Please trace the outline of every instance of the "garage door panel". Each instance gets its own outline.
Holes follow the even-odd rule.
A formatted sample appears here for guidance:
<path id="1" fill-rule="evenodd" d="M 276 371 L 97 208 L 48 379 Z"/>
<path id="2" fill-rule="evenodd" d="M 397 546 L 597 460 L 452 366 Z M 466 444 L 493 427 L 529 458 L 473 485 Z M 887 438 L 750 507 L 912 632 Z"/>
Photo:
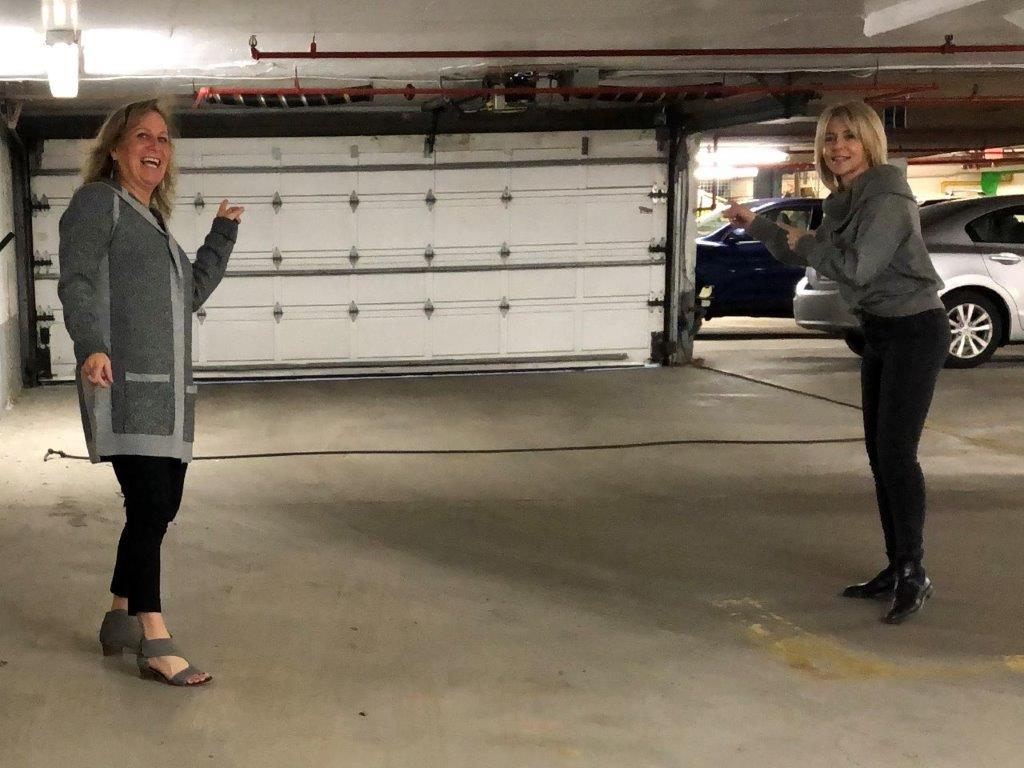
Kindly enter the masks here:
<path id="1" fill-rule="evenodd" d="M 354 169 L 346 172 L 317 172 L 301 173 L 293 172 L 281 174 L 279 194 L 286 200 L 289 196 L 312 196 L 316 197 L 339 196 L 348 197 L 358 187 L 358 176 Z"/>
<path id="2" fill-rule="evenodd" d="M 283 207 L 278 214 L 278 230 L 280 234 L 281 249 L 289 251 L 348 251 L 355 242 L 354 229 L 354 219 L 350 206 L 346 203 L 308 203 Z"/>
<path id="3" fill-rule="evenodd" d="M 428 191 L 434 187 L 434 177 L 432 169 L 426 167 L 422 170 L 382 171 L 362 172 L 358 173 L 358 192 L 359 196 L 368 195 L 395 194 L 421 195 L 424 199 Z"/>
<path id="4" fill-rule="evenodd" d="M 51 365 L 63 365 L 72 366 L 72 371 L 76 365 L 73 343 L 63 321 L 63 313 L 55 314 L 60 320 L 49 325 L 50 339 L 49 345 L 51 356 Z"/>
<path id="5" fill-rule="evenodd" d="M 583 308 L 581 351 L 590 352 L 610 351 L 634 347 L 648 347 L 650 343 L 650 328 L 651 318 L 649 309 L 632 306 L 623 307 Z"/>
<path id="6" fill-rule="evenodd" d="M 242 221 L 238 229 L 238 234 L 233 253 L 245 252 L 252 253 L 271 253 L 275 246 L 279 246 L 275 230 L 275 213 L 270 206 L 263 205 L 251 206 L 247 205 Z M 209 225 L 199 229 L 199 236 L 202 241 L 209 232 Z"/>
<path id="7" fill-rule="evenodd" d="M 355 323 L 358 354 L 358 358 L 363 359 L 422 358 L 426 353 L 426 325 L 428 321 L 424 313 L 407 312 L 388 316 L 379 314 L 361 313 Z"/>
<path id="8" fill-rule="evenodd" d="M 578 165 L 567 166 L 563 165 L 552 167 L 539 167 L 535 166 L 513 167 L 510 171 L 510 192 L 561 190 L 579 190 L 586 187 L 586 168 Z"/>
<path id="9" fill-rule="evenodd" d="M 35 306 L 41 309 L 53 311 L 60 308 L 61 306 L 58 294 L 58 280 L 37 280 L 35 286 Z"/>
<path id="10" fill-rule="evenodd" d="M 379 203 L 360 205 L 358 215 L 359 249 L 414 249 L 421 250 L 431 243 L 433 238 L 431 213 L 425 204 L 413 202 L 387 205 Z"/>
<path id="11" fill-rule="evenodd" d="M 435 209 L 435 245 L 439 247 L 498 246 L 509 239 L 508 226 L 508 211 L 499 201 L 493 204 L 481 203 L 462 203 L 454 202 L 438 203 Z"/>
<path id="12" fill-rule="evenodd" d="M 510 207 L 511 225 L 511 244 L 516 245 L 563 245 L 576 244 L 579 240 L 579 225 L 580 213 L 579 204 L 574 200 L 551 198 L 541 202 L 526 202 L 514 201 Z"/>
<path id="13" fill-rule="evenodd" d="M 650 273 L 651 267 L 647 265 L 641 265 L 634 267 L 619 267 L 587 268 L 583 270 L 584 297 L 625 297 L 630 296 L 646 298 L 650 292 Z"/>
<path id="14" fill-rule="evenodd" d="M 33 246 L 35 250 L 56 253 L 59 249 L 59 221 L 67 207 L 66 203 L 52 206 L 50 210 L 34 211 L 32 215 L 33 237 Z"/>
<path id="15" fill-rule="evenodd" d="M 504 274 L 497 271 L 483 271 L 466 273 L 433 273 L 430 294 L 433 301 L 471 301 L 494 300 L 496 305 L 504 293 Z"/>
<path id="16" fill-rule="evenodd" d="M 349 358 L 351 354 L 351 343 L 350 339 L 352 322 L 348 317 L 340 318 L 290 318 L 286 315 L 278 327 L 278 357 L 280 361 L 341 360 Z"/>
<path id="17" fill-rule="evenodd" d="M 501 333 L 502 317 L 496 306 L 489 310 L 474 312 L 455 312 L 440 310 L 434 313 L 428 324 L 431 335 L 431 347 L 433 356 L 496 355 L 501 352 Z"/>
<path id="18" fill-rule="evenodd" d="M 537 311 L 536 309 L 513 307 L 508 314 L 508 351 L 513 354 L 562 352 L 569 353 L 575 351 L 575 316 L 571 309 Z"/>
<path id="19" fill-rule="evenodd" d="M 425 303 L 427 296 L 425 277 L 423 274 L 404 275 L 400 274 L 379 274 L 375 275 L 353 275 L 356 300 L 358 304 L 369 303 L 374 304 Z"/>
<path id="20" fill-rule="evenodd" d="M 510 286 L 509 299 L 570 299 L 575 297 L 577 292 L 577 269 L 552 269 L 550 270 L 524 270 L 511 272 L 509 278 Z"/>
<path id="21" fill-rule="evenodd" d="M 268 277 L 228 277 L 223 279 L 206 303 L 206 307 L 272 307 L 275 303 L 274 278 Z"/>
<path id="22" fill-rule="evenodd" d="M 275 192 L 280 193 L 280 174 L 254 173 L 232 174 L 228 173 L 218 174 L 213 173 L 200 175 L 199 190 L 202 194 L 207 206 L 213 206 L 214 212 L 222 199 L 243 199 L 251 202 L 255 200 L 269 204 Z M 247 215 L 250 210 L 247 205 Z"/>
<path id="23" fill-rule="evenodd" d="M 591 201 L 586 204 L 586 220 L 585 229 L 586 243 L 597 243 L 647 242 L 654 236 L 653 217 L 640 211 L 640 206 L 645 204 L 649 206 L 649 201 L 639 202 L 645 198 L 638 198 L 629 200 Z"/>
<path id="24" fill-rule="evenodd" d="M 468 192 L 490 192 L 497 199 L 509 183 L 509 172 L 507 168 L 482 168 L 458 170 L 448 170 L 439 167 L 435 173 L 435 190 L 438 194 Z"/>
<path id="25" fill-rule="evenodd" d="M 352 299 L 350 283 L 351 277 L 343 275 L 316 275 L 312 276 L 283 276 L 279 278 L 281 293 L 281 304 L 286 307 L 295 306 L 348 306 Z"/>
<path id="26" fill-rule="evenodd" d="M 208 310 L 206 319 L 201 327 L 202 359 L 204 364 L 268 363 L 276 360 L 275 337 L 276 323 L 268 311 L 265 319 L 253 313 L 220 313 Z"/>
<path id="27" fill-rule="evenodd" d="M 587 187 L 591 189 L 626 187 L 640 187 L 650 189 L 654 184 L 664 185 L 665 173 L 663 166 L 659 164 L 621 164 L 599 165 L 595 164 L 586 167 Z"/>

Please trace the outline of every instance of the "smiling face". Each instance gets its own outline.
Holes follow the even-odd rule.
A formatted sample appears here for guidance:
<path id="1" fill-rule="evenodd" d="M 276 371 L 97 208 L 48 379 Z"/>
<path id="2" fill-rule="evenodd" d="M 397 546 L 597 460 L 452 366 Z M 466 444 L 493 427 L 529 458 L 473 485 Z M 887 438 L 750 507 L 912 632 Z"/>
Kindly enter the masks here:
<path id="1" fill-rule="evenodd" d="M 164 179 L 173 151 L 166 123 L 159 113 L 150 111 L 143 116 L 124 135 L 111 154 L 115 162 L 117 181 L 148 207 L 153 192 Z"/>
<path id="2" fill-rule="evenodd" d="M 871 164 L 863 144 L 851 126 L 845 120 L 834 118 L 827 123 L 822 150 L 822 156 L 827 168 L 832 172 L 844 187 L 848 187 L 854 179 L 869 168 Z"/>

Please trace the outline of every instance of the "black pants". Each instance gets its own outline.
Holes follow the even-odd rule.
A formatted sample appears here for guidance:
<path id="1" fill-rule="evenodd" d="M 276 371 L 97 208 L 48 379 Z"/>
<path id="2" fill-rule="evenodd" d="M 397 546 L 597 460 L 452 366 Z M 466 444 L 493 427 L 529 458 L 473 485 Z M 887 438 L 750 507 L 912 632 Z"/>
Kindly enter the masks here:
<path id="1" fill-rule="evenodd" d="M 111 594 L 128 598 L 128 612 L 133 615 L 142 612 L 160 612 L 160 549 L 168 524 L 174 519 L 180 506 L 187 464 L 175 459 L 160 457 L 126 455 L 109 457 L 123 493 L 126 521 L 117 549 L 117 557 L 111 584 Z"/>
<path id="2" fill-rule="evenodd" d="M 863 413 L 866 447 L 875 483 L 877 500 L 888 557 L 894 565 L 908 560 L 919 561 L 923 558 L 923 530 L 925 515 L 925 482 L 917 457 L 918 446 L 938 376 L 949 350 L 950 330 L 945 310 L 936 309 L 909 316 L 894 318 L 865 315 L 862 320 L 866 341 L 861 372 Z"/>

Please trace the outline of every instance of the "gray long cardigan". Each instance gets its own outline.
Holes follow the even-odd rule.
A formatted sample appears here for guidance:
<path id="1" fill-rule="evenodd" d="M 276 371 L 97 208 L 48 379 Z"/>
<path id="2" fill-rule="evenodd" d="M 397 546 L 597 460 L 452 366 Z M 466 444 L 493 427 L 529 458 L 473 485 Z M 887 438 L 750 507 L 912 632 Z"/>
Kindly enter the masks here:
<path id="1" fill-rule="evenodd" d="M 149 209 L 112 181 L 98 181 L 77 189 L 60 221 L 60 275 L 58 291 L 63 307 L 66 327 L 74 343 L 78 372 L 76 376 L 84 430 L 91 461 L 115 455 L 148 455 L 191 461 L 196 391 L 192 378 L 191 313 L 199 309 L 221 280 L 237 235 L 238 223 L 222 217 L 216 218 L 194 265 Z M 96 387 L 81 377 L 81 364 L 96 351 L 106 353 L 112 361 L 113 383 L 109 388 Z"/>

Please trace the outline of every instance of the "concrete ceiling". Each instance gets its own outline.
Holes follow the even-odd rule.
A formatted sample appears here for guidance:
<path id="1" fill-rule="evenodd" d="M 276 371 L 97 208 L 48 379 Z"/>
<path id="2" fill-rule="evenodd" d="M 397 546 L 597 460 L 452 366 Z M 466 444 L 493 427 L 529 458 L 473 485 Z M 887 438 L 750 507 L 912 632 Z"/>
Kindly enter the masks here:
<path id="1" fill-rule="evenodd" d="M 347 0 L 283 0 L 279 2 L 223 0 L 137 0 L 131 3 L 79 0 L 79 27 L 84 35 L 86 66 L 78 101 L 50 100 L 43 73 L 10 75 L 0 70 L 0 99 L 21 103 L 25 115 L 103 109 L 124 100 L 154 93 L 177 95 L 185 105 L 201 86 L 280 88 L 299 82 L 305 87 L 384 86 L 478 83 L 487 72 L 521 69 L 552 72 L 597 67 L 602 84 L 772 83 L 893 84 L 935 84 L 948 95 L 1021 93 L 1022 53 L 899 56 L 895 54 L 660 58 L 493 59 L 463 58 L 400 60 L 253 60 L 248 38 L 256 34 L 260 51 L 306 51 L 314 34 L 320 51 L 375 50 L 380 51 L 605 48 L 729 48 L 940 45 L 947 34 L 955 34 L 956 44 L 1024 45 L 1024 0 L 871 0 L 842 4 L 829 0 L 698 0 L 694 2 L 639 0 L 629 3 L 534 0 L 512 3 L 503 0 Z M 0 26 L 42 29 L 38 0 L 2 0 Z M 125 30 L 130 37 L 152 36 L 145 53 L 129 53 L 115 37 L 101 38 L 111 30 Z M 1004 105 L 996 110 L 999 123 L 1024 126 L 1020 106 Z M 875 28 L 895 28 L 870 37 L 865 36 L 865 18 Z M 976 118 L 950 129 L 977 128 Z"/>

